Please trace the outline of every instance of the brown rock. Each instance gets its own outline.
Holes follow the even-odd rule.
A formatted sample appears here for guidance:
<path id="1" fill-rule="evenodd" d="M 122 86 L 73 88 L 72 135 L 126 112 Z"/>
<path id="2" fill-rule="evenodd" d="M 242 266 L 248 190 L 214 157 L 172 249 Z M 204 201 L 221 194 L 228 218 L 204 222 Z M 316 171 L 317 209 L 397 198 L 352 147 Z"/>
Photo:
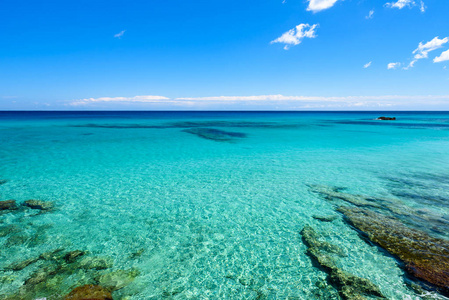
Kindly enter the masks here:
<path id="1" fill-rule="evenodd" d="M 112 296 L 110 291 L 100 286 L 96 285 L 85 285 L 76 288 L 70 292 L 67 296 L 65 296 L 64 300 L 113 300 Z"/>
<path id="2" fill-rule="evenodd" d="M 13 210 L 17 209 L 16 201 L 14 200 L 7 200 L 5 201 L 0 201 L 0 210 Z"/>
<path id="3" fill-rule="evenodd" d="M 85 255 L 86 253 L 85 251 L 77 250 L 73 251 L 71 251 L 67 253 L 64 257 L 64 259 L 67 263 L 71 263 L 75 261 L 81 256 Z"/>
<path id="4" fill-rule="evenodd" d="M 54 204 L 51 202 L 39 200 L 35 200 L 31 199 L 24 202 L 24 205 L 33 209 L 46 210 L 50 210 L 54 208 Z"/>
<path id="5" fill-rule="evenodd" d="M 392 217 L 387 217 L 381 214 L 365 209 L 350 207 L 342 207 L 338 210 L 345 215 L 347 221 L 355 227 L 366 234 L 370 240 L 374 242 L 404 262 L 405 270 L 412 275 L 436 286 L 439 291 L 445 295 L 449 295 L 449 241 L 432 237 L 420 230 L 409 228 L 398 220 Z"/>

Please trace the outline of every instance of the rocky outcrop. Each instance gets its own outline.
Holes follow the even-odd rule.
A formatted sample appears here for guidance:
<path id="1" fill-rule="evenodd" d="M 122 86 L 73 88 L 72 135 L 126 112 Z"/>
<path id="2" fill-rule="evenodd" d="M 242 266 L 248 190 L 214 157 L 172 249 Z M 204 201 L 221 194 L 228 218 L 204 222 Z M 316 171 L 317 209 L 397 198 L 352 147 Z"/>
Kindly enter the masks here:
<path id="1" fill-rule="evenodd" d="M 422 231 L 415 229 L 411 229 L 395 218 L 386 216 L 369 210 L 355 207 L 340 207 L 338 210 L 344 214 L 345 218 L 348 222 L 366 235 L 368 239 L 377 244 L 403 262 L 405 270 L 410 274 L 435 286 L 442 294 L 449 295 L 449 241 L 432 237 Z"/>
<path id="2" fill-rule="evenodd" d="M 336 246 L 321 240 L 319 234 L 311 227 L 306 225 L 301 232 L 304 242 L 308 248 L 307 253 L 328 275 L 328 281 L 339 293 L 343 299 L 352 300 L 359 300 L 368 299 L 365 297 L 374 297 L 384 299 L 385 298 L 377 286 L 367 279 L 358 277 L 348 273 L 338 268 L 335 260 L 332 254 L 338 254 L 342 251 L 336 251 Z"/>
<path id="3" fill-rule="evenodd" d="M 54 203 L 52 202 L 32 199 L 30 200 L 25 201 L 23 205 L 32 209 L 37 209 L 45 211 L 52 210 L 54 207 Z"/>
<path id="4" fill-rule="evenodd" d="M 64 300 L 113 300 L 113 298 L 111 292 L 107 289 L 103 287 L 96 285 L 83 285 L 72 290 L 68 295 L 64 297 Z"/>
<path id="5" fill-rule="evenodd" d="M 5 210 L 16 210 L 18 208 L 15 200 L 6 200 L 4 201 L 0 201 L 0 211 Z"/>

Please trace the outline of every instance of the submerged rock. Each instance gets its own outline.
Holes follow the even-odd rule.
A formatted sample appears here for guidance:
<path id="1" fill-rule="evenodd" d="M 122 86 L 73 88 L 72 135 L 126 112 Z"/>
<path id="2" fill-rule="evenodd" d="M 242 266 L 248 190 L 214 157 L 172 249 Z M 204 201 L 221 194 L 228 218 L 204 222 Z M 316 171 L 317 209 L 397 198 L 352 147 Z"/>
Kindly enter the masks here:
<path id="1" fill-rule="evenodd" d="M 53 202 L 38 200 L 34 200 L 33 199 L 25 201 L 23 205 L 31 208 L 32 209 L 46 210 L 50 210 L 54 208 L 54 204 Z"/>
<path id="2" fill-rule="evenodd" d="M 113 300 L 113 298 L 111 292 L 107 289 L 101 286 L 95 285 L 83 285 L 72 290 L 68 295 L 64 297 L 64 300 Z"/>
<path id="3" fill-rule="evenodd" d="M 226 131 L 210 128 L 193 128 L 189 129 L 183 130 L 185 132 L 197 135 L 199 137 L 206 139 L 217 141 L 221 141 L 221 142 L 234 140 L 236 138 L 245 138 L 247 134 L 236 132 L 232 132 Z"/>
<path id="4" fill-rule="evenodd" d="M 32 258 L 19 262 L 14 263 L 6 267 L 5 269 L 10 270 L 17 271 L 21 270 L 30 265 L 38 261 L 39 261 L 40 258 L 38 257 L 36 258 Z"/>
<path id="5" fill-rule="evenodd" d="M 71 263 L 76 261 L 79 257 L 85 255 L 86 253 L 85 251 L 77 250 L 73 251 L 71 251 L 67 253 L 64 257 L 64 259 L 67 263 Z"/>
<path id="6" fill-rule="evenodd" d="M 132 269 L 128 270 L 119 270 L 115 271 L 102 275 L 97 278 L 98 283 L 102 286 L 114 291 L 122 288 L 130 284 L 140 273 L 137 269 Z"/>
<path id="7" fill-rule="evenodd" d="M 379 117 L 375 120 L 396 120 L 396 117 L 390 117 L 380 116 L 382 117 Z"/>
<path id="8" fill-rule="evenodd" d="M 301 232 L 301 234 L 305 243 L 308 247 L 307 254 L 329 275 L 328 279 L 331 284 L 339 293 L 343 299 L 352 300 L 359 300 L 366 299 L 365 296 L 385 299 L 385 298 L 377 286 L 367 279 L 358 277 L 348 273 L 338 268 L 336 262 L 332 256 L 333 250 L 335 246 L 326 242 L 320 241 L 318 233 L 311 227 L 306 225 Z"/>
<path id="9" fill-rule="evenodd" d="M 8 182 L 8 180 L 2 179 L 0 179 L 0 185 L 4 184 Z"/>
<path id="10" fill-rule="evenodd" d="M 95 257 L 86 257 L 80 260 L 77 264 L 79 268 L 86 269 L 93 269 L 100 270 L 104 269 L 111 268 L 113 264 L 111 259 L 107 258 Z"/>
<path id="11" fill-rule="evenodd" d="M 314 215 L 312 217 L 317 220 L 321 221 L 322 222 L 331 222 L 337 219 L 339 217 L 335 215 L 324 216 L 320 216 Z"/>
<path id="12" fill-rule="evenodd" d="M 4 201 L 0 201 L 0 211 L 3 210 L 16 210 L 18 208 L 15 200 L 6 200 Z"/>
<path id="13" fill-rule="evenodd" d="M 340 207 L 338 210 L 343 213 L 349 223 L 367 235 L 369 239 L 400 259 L 404 264 L 405 270 L 411 275 L 434 285 L 442 294 L 449 295 L 449 241 L 432 237 L 422 231 L 415 229 L 410 229 L 401 222 L 392 217 L 387 217 L 379 213 L 355 207 Z"/>

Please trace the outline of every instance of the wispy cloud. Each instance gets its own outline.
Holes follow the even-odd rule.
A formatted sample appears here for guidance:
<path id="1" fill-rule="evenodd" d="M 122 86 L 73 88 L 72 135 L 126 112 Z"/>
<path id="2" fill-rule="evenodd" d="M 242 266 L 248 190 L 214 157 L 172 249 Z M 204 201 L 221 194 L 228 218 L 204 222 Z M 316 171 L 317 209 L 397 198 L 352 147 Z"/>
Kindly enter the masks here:
<path id="1" fill-rule="evenodd" d="M 372 62 L 371 61 L 367 63 L 363 66 L 363 68 L 367 68 L 371 66 Z"/>
<path id="2" fill-rule="evenodd" d="M 102 102 L 104 103 L 108 102 L 112 102 L 135 103 L 150 103 L 159 102 L 165 100 L 169 100 L 171 99 L 163 96 L 145 95 L 141 95 L 143 96 L 125 97 L 108 97 L 92 98 L 88 98 L 75 100 L 69 103 L 69 105 L 75 106 L 86 105 Z"/>
<path id="3" fill-rule="evenodd" d="M 372 19 L 374 14 L 374 10 L 370 10 L 369 13 L 365 18 L 368 19 Z"/>
<path id="4" fill-rule="evenodd" d="M 394 69 L 398 68 L 401 64 L 402 63 L 397 62 L 395 63 L 390 63 L 387 65 L 387 69 Z"/>
<path id="5" fill-rule="evenodd" d="M 124 34 L 126 30 L 123 30 L 113 36 L 116 38 L 119 38 L 120 39 Z"/>
<path id="6" fill-rule="evenodd" d="M 426 7 L 423 1 L 421 0 L 420 0 L 419 5 L 413 0 L 399 0 L 395 2 L 389 2 L 385 4 L 386 7 L 393 8 L 403 9 L 405 7 L 411 8 L 414 7 L 419 6 L 419 10 L 420 8 L 421 12 L 425 12 L 426 8 Z"/>
<path id="7" fill-rule="evenodd" d="M 449 61 L 449 50 L 445 50 L 447 51 L 442 52 L 440 56 L 436 57 L 435 57 L 433 61 L 436 63 L 438 62 Z"/>
<path id="8" fill-rule="evenodd" d="M 294 28 L 288 31 L 283 34 L 278 38 L 272 41 L 271 40 L 271 44 L 276 43 L 281 43 L 285 44 L 284 49 L 288 50 L 290 46 L 292 46 L 300 44 L 304 38 L 315 38 L 316 36 L 315 31 L 318 26 L 318 24 L 311 25 L 307 24 L 299 24 Z"/>
<path id="9" fill-rule="evenodd" d="M 307 10 L 309 11 L 316 12 L 327 9 L 331 8 L 337 1 L 338 0 L 308 0 L 309 2 L 309 4 Z"/>
<path id="10" fill-rule="evenodd" d="M 148 109 L 149 108 L 180 109 L 216 109 L 220 110 L 237 109 L 284 109 L 288 110 L 303 109 L 366 109 L 386 108 L 417 107 L 423 104 L 438 106 L 448 106 L 449 95 L 424 95 L 420 96 L 396 95 L 364 96 L 333 96 L 329 97 L 317 96 L 287 96 L 280 94 L 273 95 L 231 96 L 189 97 L 169 98 L 161 96 L 110 97 L 94 98 L 89 98 L 72 101 L 69 105 L 74 106 L 84 105 L 89 108 L 95 107 L 103 109 L 114 108 L 123 108 L 123 104 L 128 107 Z M 121 106 L 113 105 L 120 102 Z"/>
<path id="11" fill-rule="evenodd" d="M 405 69 L 407 69 L 413 67 L 417 61 L 421 59 L 428 58 L 428 53 L 435 50 L 440 48 L 445 44 L 449 42 L 449 38 L 448 37 L 441 39 L 440 40 L 438 36 L 426 43 L 424 43 L 420 42 L 417 48 L 411 53 L 415 54 L 413 59 L 410 63 Z"/>

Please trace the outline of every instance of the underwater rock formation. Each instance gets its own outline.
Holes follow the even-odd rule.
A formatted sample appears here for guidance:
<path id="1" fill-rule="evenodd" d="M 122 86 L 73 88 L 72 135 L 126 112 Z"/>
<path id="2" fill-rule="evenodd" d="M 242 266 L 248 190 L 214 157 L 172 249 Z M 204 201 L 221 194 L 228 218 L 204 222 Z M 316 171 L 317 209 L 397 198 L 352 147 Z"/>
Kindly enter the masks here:
<path id="1" fill-rule="evenodd" d="M 2 179 L 0 179 L 0 185 L 4 184 L 8 182 L 8 180 Z"/>
<path id="2" fill-rule="evenodd" d="M 317 220 L 323 222 L 331 222 L 337 219 L 339 217 L 335 215 L 322 216 L 314 215 L 312 217 Z"/>
<path id="3" fill-rule="evenodd" d="M 110 291 L 106 289 L 103 287 L 96 285 L 84 285 L 74 289 L 66 296 L 65 296 L 64 300 L 113 300 L 113 298 Z"/>
<path id="4" fill-rule="evenodd" d="M 405 270 L 410 274 L 417 278 L 425 281 L 437 287 L 437 290 L 446 295 L 449 295 L 449 241 L 432 237 L 422 231 L 415 229 L 410 229 L 398 220 L 392 217 L 388 217 L 372 211 L 355 207 L 340 207 L 338 210 L 344 214 L 345 218 L 349 223 L 362 232 L 373 242 L 379 245 L 404 263 Z"/>
<path id="5" fill-rule="evenodd" d="M 247 134 L 236 132 L 231 132 L 210 128 L 190 128 L 192 129 L 187 129 L 182 131 L 185 132 L 190 133 L 202 138 L 211 140 L 224 142 L 225 141 L 230 141 L 236 138 L 245 138 Z"/>
<path id="6" fill-rule="evenodd" d="M 338 253 L 341 251 L 335 251 L 336 246 L 320 240 L 319 235 L 312 227 L 306 225 L 301 232 L 304 242 L 308 248 L 307 253 L 328 275 L 328 280 L 333 287 L 337 290 L 343 299 L 352 300 L 359 300 L 368 299 L 365 297 L 375 297 L 383 299 L 386 299 L 377 286 L 367 279 L 358 277 L 348 273 L 338 268 L 336 263 L 331 254 L 334 253 Z"/>
<path id="7" fill-rule="evenodd" d="M 3 210 L 16 210 L 18 208 L 15 200 L 6 200 L 4 201 L 0 201 L 0 211 Z"/>
<path id="8" fill-rule="evenodd" d="M 442 230 L 449 231 L 449 220 L 438 214 L 427 211 L 418 211 L 408 206 L 401 203 L 401 201 L 397 200 L 353 194 L 342 192 L 343 188 L 332 187 L 319 185 L 312 185 L 310 187 L 312 191 L 318 193 L 325 199 L 329 201 L 341 200 L 361 208 L 368 208 L 380 211 L 384 214 L 400 218 L 402 222 L 419 230 L 423 228 L 429 233 L 435 232 L 435 228 Z"/>
<path id="9" fill-rule="evenodd" d="M 96 279 L 101 286 L 105 287 L 109 290 L 113 291 L 121 289 L 130 284 L 140 273 L 137 269 L 131 269 L 129 270 L 117 270 L 100 276 L 96 278 Z"/>
<path id="10" fill-rule="evenodd" d="M 25 201 L 23 205 L 28 207 L 32 209 L 46 210 L 50 210 L 54 208 L 54 206 L 53 202 L 38 200 L 30 199 L 32 200 L 29 200 Z"/>

